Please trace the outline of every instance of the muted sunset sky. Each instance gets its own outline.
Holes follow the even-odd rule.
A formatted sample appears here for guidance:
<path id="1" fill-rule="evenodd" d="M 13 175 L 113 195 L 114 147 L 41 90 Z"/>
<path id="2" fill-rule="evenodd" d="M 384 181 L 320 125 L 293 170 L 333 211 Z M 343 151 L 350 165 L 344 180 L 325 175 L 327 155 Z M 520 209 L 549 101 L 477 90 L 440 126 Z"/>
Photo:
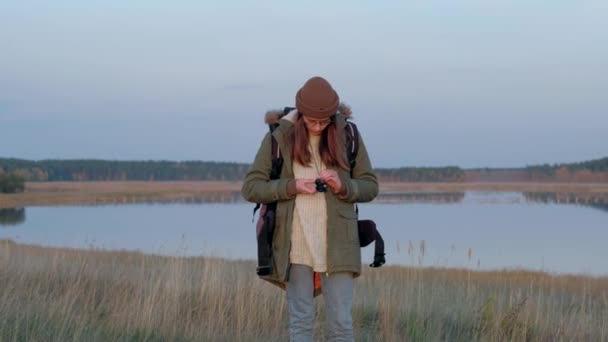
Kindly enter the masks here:
<path id="1" fill-rule="evenodd" d="M 553 1 L 518 0 L 408 1 L 318 1 L 301 2 L 275 1 L 57 1 L 5 1 L 0 4 L 0 156 L 30 159 L 83 158 L 130 160 L 207 160 L 251 162 L 266 128 L 262 121 L 265 110 L 293 105 L 295 92 L 312 75 L 327 77 L 344 101 L 351 105 L 375 167 L 415 166 L 514 167 L 530 164 L 578 161 L 608 156 L 608 6 L 607 0 Z"/>

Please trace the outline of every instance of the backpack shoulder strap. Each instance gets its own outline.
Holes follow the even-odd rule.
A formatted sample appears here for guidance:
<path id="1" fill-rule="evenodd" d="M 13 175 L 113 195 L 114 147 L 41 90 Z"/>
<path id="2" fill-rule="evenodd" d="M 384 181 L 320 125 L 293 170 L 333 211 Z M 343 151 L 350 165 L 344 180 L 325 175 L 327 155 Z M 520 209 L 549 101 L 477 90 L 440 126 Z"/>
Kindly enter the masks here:
<path id="1" fill-rule="evenodd" d="M 347 139 L 347 149 L 348 149 L 347 153 L 350 169 L 351 178 L 352 177 L 354 168 L 356 165 L 356 158 L 358 153 L 359 145 L 359 133 L 357 127 L 353 122 L 347 121 L 347 126 L 345 127 Z"/>
<path id="2" fill-rule="evenodd" d="M 280 178 L 281 169 L 282 169 L 283 160 L 280 149 L 276 140 L 272 133 L 278 125 L 269 125 L 269 129 L 271 137 L 271 143 L 272 163 L 270 177 L 271 180 L 275 180 Z M 253 215 L 252 222 L 258 209 L 261 207 L 261 203 L 257 203 L 253 210 Z"/>
<path id="3" fill-rule="evenodd" d="M 278 143 L 273 135 L 271 133 L 272 151 L 272 165 L 270 177 L 271 180 L 275 180 L 280 178 L 281 168 L 282 170 L 283 159 Z"/>
<path id="4" fill-rule="evenodd" d="M 272 134 L 274 130 L 278 127 L 278 124 L 270 124 L 269 129 L 271 134 L 272 144 L 272 166 L 270 178 L 271 180 L 279 179 L 283 163 L 283 159 L 278 143 Z M 280 117 L 282 117 L 286 115 L 290 112 L 296 108 L 290 107 L 284 107 L 283 111 Z"/>
<path id="5" fill-rule="evenodd" d="M 351 179 L 353 176 L 353 171 L 356 165 L 356 158 L 358 153 L 359 145 L 359 133 L 357 127 L 353 122 L 347 121 L 347 124 L 345 128 L 347 140 L 346 141 L 347 154 L 350 168 L 350 173 Z M 355 203 L 355 211 L 358 216 L 359 211 L 358 207 Z"/>
<path id="6" fill-rule="evenodd" d="M 278 123 L 269 125 L 269 130 L 271 134 L 272 148 L 271 147 L 272 159 L 272 166 L 271 170 L 270 179 L 274 180 L 280 178 L 281 171 L 283 163 L 283 159 L 278 143 L 272 134 L 274 130 L 278 127 Z M 283 111 L 280 117 L 282 117 L 286 115 L 295 108 L 291 107 L 284 107 Z"/>

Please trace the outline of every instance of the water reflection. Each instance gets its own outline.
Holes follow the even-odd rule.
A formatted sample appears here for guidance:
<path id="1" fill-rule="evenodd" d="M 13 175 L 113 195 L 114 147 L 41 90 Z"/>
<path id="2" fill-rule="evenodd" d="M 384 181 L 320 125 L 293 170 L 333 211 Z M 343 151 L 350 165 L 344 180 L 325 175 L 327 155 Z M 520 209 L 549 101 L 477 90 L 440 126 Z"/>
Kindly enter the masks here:
<path id="1" fill-rule="evenodd" d="M 525 203 L 532 204 L 537 203 L 552 204 L 578 205 L 602 210 L 608 212 L 608 193 L 593 194 L 583 193 L 561 192 L 525 192 L 517 193 L 495 192 L 383 192 L 378 195 L 374 202 L 380 204 L 399 204 L 418 203 L 422 204 L 427 203 L 439 204 L 460 203 L 467 201 L 490 203 Z"/>
<path id="2" fill-rule="evenodd" d="M 608 212 L 608 194 L 583 194 L 567 192 L 523 192 L 522 194 L 528 202 L 532 202 L 550 204 L 568 204 L 579 205 L 593 208 Z"/>
<path id="3" fill-rule="evenodd" d="M 12 226 L 24 223 L 25 221 L 25 208 L 0 208 L 0 226 Z"/>
<path id="4" fill-rule="evenodd" d="M 196 194 L 188 197 L 172 198 L 150 198 L 139 196 L 125 196 L 120 198 L 98 199 L 97 202 L 91 205 L 118 204 L 171 204 L 175 203 L 190 204 L 202 204 L 217 203 L 232 204 L 242 202 L 244 201 L 240 192 L 238 191 L 209 191 Z"/>
<path id="5" fill-rule="evenodd" d="M 465 192 L 381 192 L 374 201 L 382 204 L 397 203 L 456 203 L 461 202 L 465 197 Z"/>

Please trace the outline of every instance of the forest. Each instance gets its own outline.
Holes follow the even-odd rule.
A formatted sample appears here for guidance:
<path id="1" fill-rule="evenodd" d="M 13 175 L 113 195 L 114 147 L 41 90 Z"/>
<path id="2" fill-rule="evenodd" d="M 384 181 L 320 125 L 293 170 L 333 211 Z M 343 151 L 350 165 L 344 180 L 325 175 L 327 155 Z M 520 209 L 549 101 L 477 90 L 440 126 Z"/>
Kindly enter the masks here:
<path id="1" fill-rule="evenodd" d="M 153 161 L 123 161 L 92 159 L 77 159 L 65 160 L 53 159 L 36 161 L 12 158 L 0 158 L 0 189 L 4 192 L 17 192 L 23 189 L 22 182 L 73 181 L 239 181 L 243 179 L 250 165 L 245 163 L 205 161 Z M 376 168 L 375 171 L 380 181 L 387 182 L 454 182 L 477 181 L 481 176 L 497 179 L 507 177 L 502 174 L 517 173 L 524 180 L 576 179 L 605 179 L 608 174 L 608 157 L 575 163 L 531 165 L 520 168 L 513 168 L 508 170 L 487 168 L 471 170 L 466 170 L 456 166 L 436 167 L 420 167 Z M 602 178 L 595 177 L 600 174 Z"/>

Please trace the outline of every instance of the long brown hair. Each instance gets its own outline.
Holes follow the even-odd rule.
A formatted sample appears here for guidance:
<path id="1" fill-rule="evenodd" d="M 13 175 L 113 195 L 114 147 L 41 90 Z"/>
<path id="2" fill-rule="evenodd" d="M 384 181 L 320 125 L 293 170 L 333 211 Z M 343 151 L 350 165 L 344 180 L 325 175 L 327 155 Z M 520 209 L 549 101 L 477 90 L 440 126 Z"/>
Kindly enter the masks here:
<path id="1" fill-rule="evenodd" d="M 337 129 L 334 115 L 330 124 L 322 130 L 319 146 L 319 153 L 324 164 L 329 167 L 339 167 L 348 172 L 349 166 L 345 159 L 345 152 L 344 131 Z M 309 139 L 308 130 L 300 112 L 298 113 L 289 137 L 291 145 L 291 151 L 293 160 L 297 161 L 302 165 L 311 166 L 311 154 L 309 150 Z"/>

